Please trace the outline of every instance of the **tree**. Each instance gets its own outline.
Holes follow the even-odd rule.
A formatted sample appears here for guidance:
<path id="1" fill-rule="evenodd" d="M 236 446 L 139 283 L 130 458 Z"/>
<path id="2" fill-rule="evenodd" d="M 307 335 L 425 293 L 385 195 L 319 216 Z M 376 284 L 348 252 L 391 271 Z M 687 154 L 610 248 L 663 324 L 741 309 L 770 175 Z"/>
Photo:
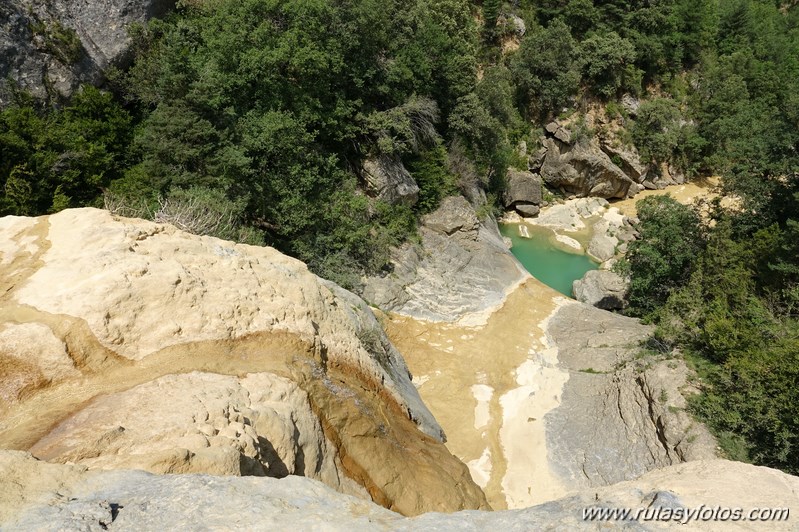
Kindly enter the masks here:
<path id="1" fill-rule="evenodd" d="M 588 84 L 592 92 L 607 98 L 616 95 L 621 88 L 632 89 L 636 92 L 639 90 L 641 73 L 634 66 L 636 51 L 634 45 L 628 40 L 621 37 L 615 32 L 611 31 L 607 33 L 595 34 L 583 41 L 580 45 L 578 55 L 582 65 L 583 81 Z"/>
<path id="2" fill-rule="evenodd" d="M 93 87 L 86 86 L 77 92 L 66 107 L 48 112 L 38 110 L 31 99 L 23 97 L 14 104 L 0 112 L 0 188 L 4 195 L 0 202 L 1 214 L 37 215 L 57 211 L 67 207 L 90 204 L 100 196 L 103 188 L 122 173 L 131 132 L 131 117 L 114 100 L 112 96 Z"/>
<path id="3" fill-rule="evenodd" d="M 517 92 L 517 98 L 521 107 L 528 114 L 542 119 L 546 119 L 559 112 L 576 93 L 580 82 L 580 66 L 577 61 L 577 45 L 565 23 L 559 19 L 554 21 L 545 29 L 539 27 L 528 31 L 521 43 L 520 48 L 512 58 L 510 66 Z"/>
<path id="4" fill-rule="evenodd" d="M 630 312 L 639 316 L 647 316 L 665 303 L 673 292 L 688 282 L 697 256 L 703 247 L 703 240 L 699 217 L 692 209 L 679 203 L 669 196 L 652 196 L 637 202 L 640 238 L 632 243 L 625 258 L 631 279 L 630 294 Z"/>
<path id="5" fill-rule="evenodd" d="M 502 3 L 502 0 L 483 0 L 482 10 L 484 23 L 484 35 L 486 40 L 490 41 L 496 38 L 496 34 L 497 20 L 499 16 Z"/>
<path id="6" fill-rule="evenodd" d="M 680 139 L 680 126 L 681 114 L 677 105 L 673 100 L 662 98 L 656 98 L 642 103 L 637 112 L 631 130 L 632 138 L 643 160 L 655 163 L 667 162 L 671 159 Z"/>

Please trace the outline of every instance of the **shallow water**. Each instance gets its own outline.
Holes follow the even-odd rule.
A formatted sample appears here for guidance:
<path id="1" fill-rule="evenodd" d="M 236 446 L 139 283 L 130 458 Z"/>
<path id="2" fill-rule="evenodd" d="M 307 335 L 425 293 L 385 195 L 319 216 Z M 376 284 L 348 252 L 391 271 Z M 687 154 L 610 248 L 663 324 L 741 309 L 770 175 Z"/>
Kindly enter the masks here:
<path id="1" fill-rule="evenodd" d="M 527 270 L 537 279 L 565 295 L 572 297 L 572 281 L 582 278 L 587 271 L 599 268 L 598 264 L 589 259 L 585 254 L 566 252 L 559 248 L 554 240 L 554 233 L 548 229 L 520 224 L 503 224 L 499 226 L 502 235 L 511 238 L 513 246 L 511 251 Z M 520 237 L 520 226 L 527 229 L 530 238 Z"/>

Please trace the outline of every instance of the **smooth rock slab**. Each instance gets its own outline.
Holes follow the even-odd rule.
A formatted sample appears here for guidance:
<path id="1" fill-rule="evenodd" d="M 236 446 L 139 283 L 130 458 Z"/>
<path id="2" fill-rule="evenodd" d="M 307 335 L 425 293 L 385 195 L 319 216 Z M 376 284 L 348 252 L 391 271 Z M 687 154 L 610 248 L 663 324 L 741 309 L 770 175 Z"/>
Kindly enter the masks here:
<path id="1" fill-rule="evenodd" d="M 495 221 L 489 218 L 481 222 L 470 203 L 460 195 L 444 199 L 437 210 L 424 217 L 420 228 L 421 244 L 406 243 L 392 253 L 392 271 L 381 276 L 373 276 L 366 279 L 362 295 L 369 303 L 383 310 L 432 321 L 456 321 L 468 316 L 476 316 L 502 303 L 509 291 L 529 275 L 511 253 L 500 235 Z"/>
<path id="2" fill-rule="evenodd" d="M 563 389 L 560 406 L 545 416 L 550 462 L 566 487 L 576 489 L 607 485 L 635 478 L 651 470 L 690 460 L 714 458 L 716 445 L 708 430 L 685 412 L 686 403 L 682 391 L 691 375 L 682 361 L 651 359 L 651 368 L 635 363 L 641 344 L 654 329 L 633 319 L 575 302 L 562 306 L 548 322 L 547 335 L 557 347 L 560 367 L 570 372 L 570 377 Z"/>
<path id="3" fill-rule="evenodd" d="M 335 492 L 318 482 L 294 476 L 283 479 L 214 477 L 199 475 L 176 475 L 156 476 L 138 471 L 88 471 L 72 466 L 59 466 L 37 462 L 24 453 L 0 451 L 0 491 L 6 496 L 0 500 L 0 528 L 10 531 L 47 530 L 319 530 L 331 531 L 418 530 L 464 531 L 507 530 L 605 530 L 622 526 L 628 530 L 672 530 L 676 523 L 651 521 L 587 522 L 582 519 L 582 510 L 589 507 L 694 509 L 700 505 L 730 507 L 799 507 L 799 479 L 776 470 L 720 460 L 693 462 L 652 472 L 639 479 L 611 486 L 583 491 L 552 502 L 520 510 L 495 512 L 464 511 L 451 514 L 431 513 L 408 519 L 375 505 Z M 700 520 L 689 523 L 690 530 L 752 530 L 751 522 L 709 522 Z M 796 530 L 797 519 L 793 511 L 788 522 L 768 522 L 767 530 Z"/>

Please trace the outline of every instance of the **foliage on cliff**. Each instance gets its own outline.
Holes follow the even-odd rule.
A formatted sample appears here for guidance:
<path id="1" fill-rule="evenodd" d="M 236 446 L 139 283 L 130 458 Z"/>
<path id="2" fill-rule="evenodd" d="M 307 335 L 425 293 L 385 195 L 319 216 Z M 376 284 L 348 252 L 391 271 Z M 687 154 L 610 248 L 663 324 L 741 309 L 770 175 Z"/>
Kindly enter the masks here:
<path id="1" fill-rule="evenodd" d="M 23 94 L 19 95 L 16 104 L 0 112 L 0 182 L 3 188 L 0 194 L 0 214 L 35 215 L 88 204 L 95 200 L 102 187 L 123 175 L 127 161 L 125 151 L 131 139 L 131 117 L 111 96 L 92 87 L 84 87 L 66 107 L 46 113 L 37 112 L 32 101 Z"/>
<path id="2" fill-rule="evenodd" d="M 700 222 L 700 215 L 667 199 L 646 200 L 640 204 L 641 238 L 630 246 L 627 265 L 632 277 L 631 312 L 657 322 L 659 340 L 687 354 L 695 363 L 703 379 L 702 394 L 695 399 L 693 409 L 715 430 L 728 456 L 799 473 L 799 388 L 797 382 L 799 343 L 799 148 L 797 104 L 799 100 L 799 19 L 795 8 L 778 10 L 773 3 L 741 0 L 722 4 L 714 14 L 716 31 L 709 34 L 714 38 L 700 47 L 684 100 L 694 121 L 694 164 L 723 175 L 726 190 L 740 199 L 738 207 L 726 210 L 715 204 L 706 223 Z M 674 125 L 680 120 L 674 102 L 659 100 L 640 108 L 639 125 L 645 120 L 655 131 L 644 139 L 646 127 L 632 130 L 653 159 L 665 160 L 680 146 Z"/>
<path id="3" fill-rule="evenodd" d="M 434 209 L 444 195 L 484 187 L 491 197 L 501 197 L 506 167 L 526 164 L 512 149 L 521 140 L 535 140 L 536 127 L 567 109 L 595 101 L 612 102 L 625 92 L 645 98 L 636 116 L 625 117 L 645 162 L 670 162 L 689 172 L 722 172 L 729 187 L 744 197 L 748 208 L 732 228 L 738 237 L 778 221 L 775 183 L 796 171 L 799 136 L 799 46 L 797 9 L 759 0 L 666 0 L 657 2 L 558 0 L 477 3 L 468 1 L 202 0 L 181 2 L 175 14 L 133 31 L 135 59 L 131 70 L 114 76 L 113 96 L 88 88 L 64 109 L 41 109 L 23 98 L 0 113 L 0 214 L 35 214 L 99 202 L 102 194 L 126 213 L 168 219 L 192 209 L 217 213 L 226 223 L 214 225 L 219 236 L 272 245 L 307 262 L 317 272 L 355 286 L 359 274 L 385 266 L 389 247 L 409 237 L 418 214 Z M 412 171 L 422 191 L 415 207 L 385 205 L 364 195 L 358 169 L 365 158 L 377 155 L 397 156 Z M 526 30 L 507 21 L 520 16 Z"/>

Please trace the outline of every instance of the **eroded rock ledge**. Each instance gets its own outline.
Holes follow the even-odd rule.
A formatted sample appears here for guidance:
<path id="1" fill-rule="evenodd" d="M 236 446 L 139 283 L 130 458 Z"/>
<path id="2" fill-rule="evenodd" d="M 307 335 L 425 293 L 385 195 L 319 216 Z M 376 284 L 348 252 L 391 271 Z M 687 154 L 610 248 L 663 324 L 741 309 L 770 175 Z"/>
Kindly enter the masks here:
<path id="1" fill-rule="evenodd" d="M 685 396 L 695 392 L 689 381 L 690 372 L 681 359 L 660 359 L 651 355 L 640 359 L 640 344 L 650 336 L 652 328 L 632 319 L 578 303 L 571 303 L 561 307 L 549 320 L 547 333 L 558 349 L 559 366 L 571 373 L 562 393 L 561 405 L 546 415 L 548 447 L 552 466 L 570 490 L 610 484 L 636 478 L 648 471 L 686 461 L 716 458 L 716 442 L 705 426 L 695 421 L 685 410 Z"/>
<path id="2" fill-rule="evenodd" d="M 694 462 L 655 471 L 635 481 L 579 492 L 556 501 L 520 510 L 496 512 L 463 512 L 447 515 L 433 513 L 410 519 L 337 492 L 313 480 L 297 477 L 283 479 L 214 477 L 201 475 L 179 475 L 155 476 L 139 471 L 85 471 L 82 467 L 40 463 L 24 453 L 0 452 L 0 489 L 5 496 L 0 502 L 0 526 L 5 530 L 55 529 L 82 530 L 169 530 L 246 528 L 252 530 L 408 530 L 602 530 L 621 525 L 630 530 L 672 530 L 676 523 L 647 520 L 623 522 L 586 522 L 581 518 L 584 507 L 694 509 L 699 507 L 764 508 L 799 506 L 799 479 L 772 469 L 718 460 Z M 686 527 L 692 530 L 752 530 L 751 522 L 719 522 L 694 520 Z M 796 530 L 797 518 L 792 511 L 788 521 L 763 524 L 768 530 Z"/>
<path id="3" fill-rule="evenodd" d="M 488 507 L 465 467 L 442 445 L 443 432 L 412 386 L 407 367 L 364 302 L 351 293 L 308 272 L 304 264 L 272 250 L 186 234 L 173 227 L 139 220 L 114 218 L 106 211 L 79 208 L 40 218 L 0 218 L 0 390 L 0 447 L 30 451 L 49 460 L 108 468 L 135 467 L 158 473 L 179 472 L 277 476 L 302 473 L 344 492 L 367 496 L 384 506 L 406 514 Z"/>
<path id="4" fill-rule="evenodd" d="M 470 314 L 480 313 L 502 304 L 509 290 L 530 276 L 508 250 L 493 219 L 480 220 L 471 204 L 462 196 L 446 197 L 437 211 L 423 217 L 420 229 L 421 244 L 407 243 L 393 251 L 391 272 L 381 276 L 370 277 L 366 281 L 362 296 L 371 304 L 383 310 L 432 321 L 456 321 Z"/>

